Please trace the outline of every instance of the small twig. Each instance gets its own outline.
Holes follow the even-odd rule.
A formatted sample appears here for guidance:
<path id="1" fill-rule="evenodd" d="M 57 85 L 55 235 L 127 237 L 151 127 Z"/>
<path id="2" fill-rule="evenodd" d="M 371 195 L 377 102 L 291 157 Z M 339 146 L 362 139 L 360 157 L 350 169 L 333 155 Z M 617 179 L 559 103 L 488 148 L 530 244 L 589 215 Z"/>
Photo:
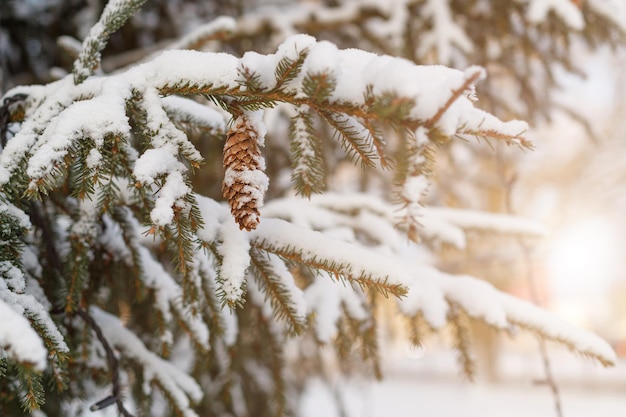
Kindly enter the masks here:
<path id="1" fill-rule="evenodd" d="M 538 337 L 539 349 L 542 361 L 545 377 L 545 381 L 541 381 L 549 387 L 552 393 L 557 417 L 563 417 L 563 413 L 562 408 L 559 389 L 554 377 L 550 360 L 548 355 L 546 342 L 542 337 Z M 532 259 L 529 248 L 518 237 L 518 242 L 523 254 L 524 262 L 526 265 L 526 279 L 529 290 L 531 300 L 536 304 L 540 304 L 535 282 L 534 275 L 532 272 Z"/>
<path id="2" fill-rule="evenodd" d="M 125 407 L 120 397 L 121 387 L 119 381 L 119 363 L 111 346 L 102 332 L 101 328 L 84 308 L 78 308 L 76 312 L 94 332 L 96 336 L 105 350 L 111 374 L 112 386 L 112 394 L 96 403 L 91 406 L 89 410 L 94 411 L 116 404 L 119 412 L 125 417 L 134 417 Z"/>
<path id="3" fill-rule="evenodd" d="M 545 380 L 541 381 L 549 387 L 553 396 L 555 409 L 557 417 L 563 417 L 563 414 L 561 402 L 560 391 L 553 374 L 550 360 L 548 355 L 546 342 L 541 336 L 537 336 L 540 355 L 542 359 L 542 363 L 545 376 Z M 536 284 L 532 266 L 532 257 L 530 250 L 521 237 L 517 237 L 516 241 L 522 253 L 524 264 L 526 268 L 525 275 L 525 279 L 528 286 L 530 299 L 535 305 L 542 305 L 539 295 Z M 506 210 L 509 214 L 513 214 L 511 199 L 512 190 L 516 177 L 514 176 L 507 180 L 505 178 L 505 202 Z M 499 169 L 503 173 L 503 164 L 500 158 L 498 158 Z"/>
<path id="4" fill-rule="evenodd" d="M 452 94 L 446 102 L 442 107 L 438 109 L 437 113 L 424 124 L 429 129 L 433 127 L 434 125 L 443 115 L 458 98 L 476 81 L 480 78 L 481 73 L 477 70 L 475 73 L 468 77 L 465 81 L 458 89 L 452 90 Z"/>

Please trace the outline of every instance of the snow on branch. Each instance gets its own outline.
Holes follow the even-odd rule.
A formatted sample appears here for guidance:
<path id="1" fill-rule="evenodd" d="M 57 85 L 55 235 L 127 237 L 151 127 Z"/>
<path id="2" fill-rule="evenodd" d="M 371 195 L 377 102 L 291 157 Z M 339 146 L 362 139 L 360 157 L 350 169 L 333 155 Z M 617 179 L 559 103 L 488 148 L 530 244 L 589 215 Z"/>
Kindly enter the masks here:
<path id="1" fill-rule="evenodd" d="M 421 230 L 425 238 L 437 240 L 453 245 L 460 249 L 466 246 L 465 233 L 472 230 L 524 237 L 537 238 L 545 236 L 547 230 L 539 224 L 531 220 L 507 214 L 482 212 L 473 210 L 457 209 L 442 207 L 424 207 L 422 213 L 422 220 L 424 226 Z"/>
<path id="2" fill-rule="evenodd" d="M 257 279 L 259 291 L 263 292 L 269 300 L 274 316 L 286 322 L 291 333 L 299 334 L 306 326 L 306 309 L 302 291 L 294 282 L 294 278 L 285 264 L 278 256 L 270 253 L 263 253 L 259 250 L 253 249 L 251 253 L 252 262 L 251 264 L 255 271 L 254 276 Z"/>
<path id="3" fill-rule="evenodd" d="M 314 282 L 305 289 L 304 294 L 308 314 L 314 313 L 314 320 L 313 325 L 317 340 L 323 343 L 328 343 L 339 333 L 338 324 L 345 308 L 351 317 L 358 320 L 366 320 L 369 316 L 363 298 L 363 293 L 349 285 L 337 285 L 329 274 L 325 273 L 319 276 Z"/>
<path id="4" fill-rule="evenodd" d="M 145 380 L 148 384 L 155 383 L 169 399 L 179 414 L 185 417 L 197 417 L 196 412 L 191 408 L 193 403 L 199 402 L 203 398 L 203 393 L 197 382 L 185 372 L 166 360 L 152 353 L 134 333 L 122 324 L 119 318 L 96 307 L 91 307 L 89 312 L 100 328 L 107 341 L 120 350 L 122 356 L 139 364 L 142 368 Z M 150 392 L 150 386 L 143 386 L 144 391 Z"/>
<path id="5" fill-rule="evenodd" d="M 82 49 L 74 65 L 74 81 L 77 85 L 82 82 L 91 75 L 100 63 L 101 52 L 105 47 L 110 35 L 121 27 L 143 4 L 147 0 L 110 0 L 105 7 L 99 20 L 90 30 L 83 43 Z"/>
<path id="6" fill-rule="evenodd" d="M 523 0 L 528 3 L 527 16 L 529 21 L 533 23 L 540 23 L 547 19 L 549 12 L 553 12 L 566 24 L 571 28 L 577 30 L 582 30 L 585 25 L 584 17 L 580 9 L 574 1 L 568 0 Z"/>
<path id="7" fill-rule="evenodd" d="M 24 364 L 32 364 L 36 370 L 43 371 L 47 365 L 48 350 L 44 347 L 43 341 L 24 316 L 18 313 L 2 300 L 0 300 L 0 317 L 2 317 L 2 321 L 0 321 L 0 353 L 7 355 L 17 362 Z"/>
<path id="8" fill-rule="evenodd" d="M 218 288 L 216 289 L 217 293 L 223 301 L 232 306 L 238 303 L 243 296 L 246 272 L 251 262 L 249 236 L 238 228 L 231 218 L 227 209 L 215 201 L 204 196 L 196 196 L 198 206 L 204 223 L 198 231 L 198 237 L 202 244 L 211 249 L 213 255 L 218 259 L 218 274 L 216 280 Z"/>
<path id="9" fill-rule="evenodd" d="M 226 125 L 223 114 L 214 109 L 192 100 L 177 96 L 162 97 L 163 107 L 171 121 L 181 130 L 192 131 L 198 130 L 202 132 L 206 132 L 212 136 L 218 137 L 224 134 L 226 130 Z"/>
<path id="10" fill-rule="evenodd" d="M 453 20 L 448 0 L 427 0 L 423 8 L 423 15 L 432 20 L 432 30 L 427 32 L 421 36 L 418 50 L 418 54 L 422 56 L 432 49 L 436 51 L 438 58 L 438 62 L 450 64 L 454 46 L 466 53 L 470 53 L 473 49 L 473 44 L 461 26 Z"/>
<path id="11" fill-rule="evenodd" d="M 152 146 L 139 157 L 132 172 L 139 184 L 148 186 L 156 182 L 161 186 L 151 217 L 154 225 L 161 228 L 181 220 L 176 213 L 188 213 L 190 190 L 186 184 L 186 167 L 177 159 L 182 155 L 193 167 L 201 163 L 201 157 L 184 133 L 175 127 L 169 118 L 158 95 L 183 94 L 205 94 L 222 104 L 234 115 L 240 109 L 252 109 L 284 102 L 300 107 L 304 105 L 326 118 L 342 135 L 344 142 L 366 161 L 382 149 L 371 122 L 394 125 L 412 130 L 424 125 L 437 138 L 459 134 L 486 135 L 530 147 L 530 142 L 523 136 L 527 126 L 520 121 L 503 122 L 474 107 L 472 99 L 463 94 L 485 73 L 476 67 L 463 72 L 438 66 L 417 66 L 406 60 L 354 50 L 340 50 L 328 42 L 317 42 L 311 36 L 297 35 L 285 41 L 274 55 L 247 53 L 241 59 L 222 53 L 203 53 L 195 51 L 167 51 L 153 60 L 122 73 L 101 78 L 93 77 L 76 86 L 66 79 L 49 85 L 47 91 L 33 90 L 47 99 L 34 109 L 20 132 L 9 141 L 0 159 L 0 186 L 6 185 L 22 162 L 28 160 L 29 192 L 43 192 L 54 187 L 69 165 L 75 150 L 88 155 L 87 164 L 97 156 L 110 140 L 125 141 L 129 134 L 129 116 L 139 125 Z M 129 102 L 138 110 L 126 115 Z"/>
<path id="12" fill-rule="evenodd" d="M 230 16 L 221 16 L 208 23 L 204 24 L 193 30 L 175 42 L 168 46 L 168 49 L 200 49 L 202 45 L 211 40 L 228 38 L 236 28 L 238 22 Z"/>
<path id="13" fill-rule="evenodd" d="M 318 232 L 277 219 L 265 218 L 258 229 L 251 234 L 252 245 L 280 256 L 330 273 L 341 278 L 359 283 L 359 277 L 365 276 L 369 285 L 381 285 L 394 295 L 404 295 L 402 288 L 408 288 L 408 295 L 399 301 L 401 312 L 410 316 L 421 313 L 432 328 L 439 328 L 447 322 L 451 303 L 456 304 L 472 317 L 480 319 L 500 329 L 511 329 L 518 325 L 538 333 L 543 337 L 559 342 L 582 354 L 593 358 L 606 365 L 614 363 L 615 355 L 609 345 L 597 336 L 568 324 L 530 303 L 500 292 L 485 282 L 469 276 L 452 276 L 424 264 L 408 266 L 406 261 L 396 255 L 378 253 L 374 250 L 348 243 Z M 516 231 L 536 236 L 541 230 L 531 223 L 517 222 L 512 216 L 500 217 L 496 216 L 494 221 L 486 214 L 469 213 L 464 219 L 462 213 L 443 213 L 453 218 L 458 214 L 459 224 L 471 228 L 476 226 L 504 231 Z M 285 212 L 297 212 L 301 214 L 294 221 L 307 222 L 310 227 L 317 224 L 306 214 L 314 214 L 317 220 L 319 211 L 313 210 L 307 213 L 303 204 L 298 211 L 288 207 Z M 345 198 L 344 207 L 349 203 L 351 210 L 359 206 L 359 202 Z M 341 198 L 325 200 L 330 207 L 332 201 L 337 201 L 341 207 Z M 266 207 L 277 213 L 279 204 Z M 369 207 L 379 206 L 375 199 L 370 201 Z M 397 293 L 388 289 L 395 284 Z M 366 208 L 368 196 L 362 199 Z M 332 218 L 327 214 L 321 221 Z M 323 200 L 325 196 L 321 196 L 317 199 Z"/>
<path id="14" fill-rule="evenodd" d="M 300 226 L 318 230 L 332 230 L 333 228 L 346 227 L 365 234 L 370 240 L 383 247 L 399 250 L 406 245 L 406 238 L 402 230 L 406 225 L 397 223 L 397 217 L 404 217 L 403 210 L 373 195 L 362 193 L 339 194 L 331 192 L 313 196 L 308 200 L 295 197 L 274 200 L 263 208 L 263 215 L 269 217 L 278 217 Z M 466 231 L 476 231 L 532 238 L 545 236 L 545 230 L 539 223 L 523 218 L 505 214 L 432 206 L 421 207 L 419 221 L 421 225 L 420 233 L 423 238 L 450 244 L 458 248 L 464 248 L 466 244 Z"/>
<path id="15" fill-rule="evenodd" d="M 5 279 L 5 274 L 14 275 L 13 282 L 19 282 L 24 280 L 23 274 L 18 268 L 8 265 L 8 262 L 1 262 L 0 267 L 0 301 L 1 302 L 13 309 L 14 313 L 22 316 L 30 320 L 29 328 L 34 328 L 41 339 L 43 339 L 49 351 L 53 352 L 57 352 L 61 354 L 68 353 L 69 349 L 65 341 L 63 336 L 45 308 L 32 294 L 24 293 L 24 288 L 20 288 L 16 291 L 9 287 L 10 280 Z"/>
<path id="16" fill-rule="evenodd" d="M 625 35 L 626 33 L 626 3 L 619 0 L 587 0 L 586 3 L 597 13 L 610 21 L 615 23 Z"/>
<path id="17" fill-rule="evenodd" d="M 499 329 L 514 330 L 516 326 L 535 332 L 544 338 L 558 342 L 583 355 L 594 359 L 606 366 L 614 364 L 616 360 L 615 353 L 608 343 L 596 335 L 561 320 L 554 315 L 528 302 L 499 291 L 488 283 L 467 275 L 459 276 L 446 274 L 427 265 L 409 267 L 416 278 L 414 286 L 409 288 L 408 296 L 398 302 L 402 312 L 410 316 L 420 313 L 433 329 L 439 328 L 445 324 L 445 315 L 450 307 L 450 303 L 454 303 L 464 310 L 469 316 L 482 320 Z"/>
<path id="18" fill-rule="evenodd" d="M 162 343 L 169 348 L 173 342 L 172 325 L 175 319 L 177 324 L 188 334 L 195 344 L 199 351 L 209 351 L 209 329 L 199 313 L 193 311 L 202 309 L 198 305 L 204 300 L 198 300 L 185 304 L 183 290 L 172 274 L 166 270 L 162 264 L 156 260 L 154 256 L 142 240 L 141 235 L 146 232 L 129 208 L 121 207 L 115 214 L 114 219 L 108 216 L 103 217 L 107 232 L 100 240 L 101 244 L 111 253 L 115 255 L 131 267 L 135 261 L 139 270 L 139 277 L 145 286 L 153 292 L 154 304 L 158 317 L 160 336 Z"/>
<path id="19" fill-rule="evenodd" d="M 344 279 L 364 287 L 372 288 L 386 295 L 402 296 L 405 291 L 405 286 L 412 282 L 412 277 L 402 270 L 393 268 L 380 268 L 381 264 L 389 267 L 384 256 L 360 247 L 326 236 L 321 233 L 297 226 L 279 219 L 266 218 L 262 224 L 251 235 L 251 242 L 255 247 L 275 254 L 285 259 L 303 264 L 312 268 L 326 271 L 339 279 Z"/>

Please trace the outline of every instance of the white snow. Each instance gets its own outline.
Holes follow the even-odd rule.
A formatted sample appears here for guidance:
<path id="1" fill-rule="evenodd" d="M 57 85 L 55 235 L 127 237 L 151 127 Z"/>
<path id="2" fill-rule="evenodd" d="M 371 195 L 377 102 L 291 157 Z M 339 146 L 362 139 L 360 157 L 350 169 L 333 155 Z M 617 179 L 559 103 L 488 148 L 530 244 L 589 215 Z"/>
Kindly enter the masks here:
<path id="1" fill-rule="evenodd" d="M 473 51 L 473 44 L 463 29 L 452 17 L 450 7 L 448 0 L 427 0 L 422 10 L 422 15 L 432 18 L 432 30 L 427 32 L 420 36 L 418 51 L 419 56 L 425 56 L 428 51 L 434 48 L 438 57 L 437 62 L 450 65 L 454 46 L 467 54 Z"/>
<path id="2" fill-rule="evenodd" d="M 14 219 L 18 221 L 18 226 L 25 229 L 29 229 L 31 226 L 30 219 L 26 213 L 12 204 L 0 200 L 0 215 L 5 213 Z"/>
<path id="3" fill-rule="evenodd" d="M 183 296 L 182 289 L 170 274 L 166 272 L 161 263 L 155 260 L 147 248 L 140 246 L 138 247 L 142 271 L 141 278 L 146 286 L 154 290 L 154 295 L 157 309 L 159 310 L 166 324 L 171 324 L 173 319 L 172 310 L 174 310 L 178 319 L 184 322 L 190 332 L 193 340 L 206 350 L 209 350 L 209 331 L 207 326 L 202 319 L 200 315 L 194 315 L 191 311 L 194 305 L 187 305 L 183 303 Z M 166 338 L 163 342 L 171 343 L 171 333 L 166 333 Z"/>
<path id="4" fill-rule="evenodd" d="M 267 259 L 273 271 L 279 279 L 279 284 L 284 291 L 288 294 L 288 298 L 290 302 L 290 308 L 294 314 L 295 319 L 302 323 L 306 323 L 306 304 L 303 291 L 296 285 L 294 278 L 285 264 L 279 257 L 273 254 L 267 254 Z"/>
<path id="5" fill-rule="evenodd" d="M 222 258 L 219 270 L 219 285 L 225 294 L 226 300 L 233 302 L 240 300 L 243 294 L 243 283 L 245 279 L 246 272 L 250 264 L 250 254 L 249 256 L 250 244 L 247 233 L 239 229 L 236 223 L 231 219 L 222 224 L 219 230 L 218 239 L 220 243 L 217 248 L 218 252 Z"/>
<path id="6" fill-rule="evenodd" d="M 47 363 L 48 353 L 39 335 L 34 331 L 29 322 L 25 317 L 12 309 L 11 306 L 0 299 L 0 317 L 2 317 L 2 321 L 0 321 L 0 358 L 4 352 L 17 362 L 29 363 L 33 365 L 36 370 L 43 371 L 46 367 Z"/>
<path id="7" fill-rule="evenodd" d="M 524 0 L 529 3 L 527 13 L 528 21 L 535 23 L 539 23 L 544 21 L 551 10 L 571 28 L 577 30 L 583 30 L 585 23 L 582 12 L 573 1 L 569 0 Z"/>
<path id="8" fill-rule="evenodd" d="M 265 247 L 274 247 L 284 250 L 289 248 L 301 251 L 301 257 L 307 262 L 317 263 L 325 261 L 336 266 L 347 279 L 365 279 L 380 283 L 408 285 L 413 282 L 413 278 L 404 270 L 391 263 L 388 258 L 373 251 L 336 239 L 327 236 L 321 233 L 297 226 L 283 220 L 268 218 L 264 218 L 255 231 L 250 232 L 252 241 Z"/>
<path id="9" fill-rule="evenodd" d="M 267 247 L 287 248 L 302 252 L 301 257 L 309 262 L 318 263 L 323 260 L 340 265 L 359 265 L 344 271 L 337 265 L 342 274 L 353 277 L 368 276 L 374 281 L 387 279 L 389 283 L 399 283 L 409 287 L 409 294 L 398 302 L 401 310 L 408 316 L 421 312 L 428 323 L 434 328 L 440 328 L 447 322 L 448 302 L 455 302 L 472 317 L 480 318 L 498 328 L 509 329 L 519 324 L 537 329 L 548 337 L 571 344 L 578 350 L 600 357 L 603 361 L 614 362 L 615 354 L 609 345 L 597 336 L 561 321 L 549 313 L 527 302 L 498 291 L 487 283 L 473 277 L 449 275 L 425 264 L 411 264 L 407 260 L 388 252 L 384 254 L 339 240 L 327 234 L 312 231 L 294 224 L 264 217 L 257 230 L 251 233 L 252 243 Z M 435 228 L 430 230 L 432 234 L 443 233 L 442 238 L 455 241 L 459 245 L 465 244 L 462 230 L 475 228 L 529 236 L 540 236 L 544 230 L 534 223 L 510 216 L 446 209 L 423 209 L 424 231 L 429 229 L 429 212 L 435 220 Z M 288 218 L 306 227 L 317 226 L 324 230 L 332 230 L 332 215 L 316 209 L 311 210 L 307 205 L 293 206 L 293 199 L 286 199 L 282 203 L 288 205 L 281 210 L 281 201 L 274 201 L 265 211 L 277 215 L 292 213 Z M 352 210 L 369 207 L 384 218 L 393 219 L 393 212 L 371 196 L 341 196 L 328 194 L 314 198 L 310 203 L 317 203 L 330 210 Z M 336 310 L 332 303 L 325 307 L 326 324 L 322 326 L 322 335 L 334 334 L 330 324 Z M 316 306 L 310 304 L 312 300 L 307 300 L 307 308 L 318 310 Z"/>
<path id="10" fill-rule="evenodd" d="M 218 243 L 216 248 L 221 259 L 221 263 L 219 267 L 217 283 L 218 289 L 224 292 L 226 301 L 233 302 L 239 301 L 243 295 L 243 285 L 246 273 L 251 261 L 249 252 L 250 248 L 249 234 L 239 229 L 236 223 L 232 219 L 228 208 L 206 197 L 198 195 L 196 197 L 201 215 L 205 222 L 198 232 L 198 236 L 201 240 L 211 244 Z"/>
<path id="11" fill-rule="evenodd" d="M 160 99 L 164 108 L 167 112 L 169 117 L 173 120 L 175 120 L 195 126 L 210 127 L 213 132 L 226 132 L 225 115 L 214 109 L 190 99 L 188 99 L 178 96 L 167 96 Z"/>
<path id="12" fill-rule="evenodd" d="M 421 359 L 413 360 L 399 356 L 384 368 L 385 378 L 382 382 L 371 382 L 356 378 L 344 379 L 328 382 L 313 377 L 305 388 L 298 411 L 299 417 L 315 417 L 319 416 L 340 417 L 336 404 L 338 397 L 346 409 L 344 415 L 350 417 L 366 416 L 373 417 L 414 417 L 418 415 L 438 417 L 488 417 L 505 416 L 509 417 L 556 416 L 554 400 L 547 385 L 530 382 L 535 375 L 524 381 L 505 381 L 493 384 L 485 382 L 470 383 L 459 378 L 453 365 L 445 366 L 440 358 L 429 352 Z M 568 380 L 559 385 L 563 415 L 567 417 L 610 417 L 626 415 L 626 401 L 619 386 L 607 386 L 591 384 L 580 378 L 578 384 L 571 386 Z M 564 370 L 561 365 L 556 372 Z M 448 356 L 455 356 L 449 351 Z"/>
<path id="13" fill-rule="evenodd" d="M 176 128 L 168 117 L 160 93 L 198 88 L 236 95 L 242 89 L 239 69 L 243 66 L 261 77 L 262 88 L 272 88 L 275 84 L 276 65 L 283 58 L 295 59 L 300 51 L 308 51 L 301 73 L 285 87 L 286 91 L 295 93 L 296 97 L 302 97 L 303 82 L 307 75 L 326 71 L 336 86 L 330 98 L 330 102 L 351 102 L 357 105 L 364 105 L 364 91 L 370 86 L 373 94 L 396 93 L 413 100 L 415 105 L 410 115 L 422 124 L 428 122 L 445 134 L 487 134 L 498 137 L 523 135 L 527 127 L 523 122 L 514 121 L 505 123 L 474 107 L 471 98 L 462 94 L 452 101 L 457 89 L 472 89 L 472 83 L 484 75 L 483 69 L 473 67 L 463 72 L 439 66 L 418 66 L 406 60 L 373 54 L 353 49 L 341 50 L 327 41 L 317 42 L 310 36 L 297 35 L 287 39 L 273 55 L 246 54 L 241 60 L 229 54 L 192 51 L 167 51 L 150 61 L 109 77 L 91 77 L 76 87 L 69 77 L 40 89 L 33 88 L 30 92 L 46 97 L 18 134 L 9 141 L 0 158 L 0 186 L 7 183 L 23 158 L 30 153 L 27 172 L 31 179 L 31 188 L 37 188 L 39 181 L 59 169 L 68 153 L 82 138 L 87 137 L 94 141 L 94 148 L 89 150 L 88 165 L 94 169 L 101 161 L 100 148 L 107 135 L 130 136 L 130 129 L 126 112 L 126 102 L 136 90 L 141 93 L 140 105 L 147 114 L 147 129 L 151 135 L 151 148 L 138 157 L 133 168 L 133 174 L 139 183 L 149 187 L 157 177 L 163 177 L 164 182 L 158 193 L 151 219 L 156 226 L 165 226 L 173 220 L 174 208 L 186 210 L 185 197 L 190 191 L 186 183 L 186 167 L 178 160 L 181 154 L 193 163 L 200 163 L 203 158 L 182 132 Z M 267 187 L 267 179 L 261 171 L 250 175 L 227 172 L 226 181 L 244 181 L 250 186 L 249 190 L 260 204 Z M 266 129 L 261 119 L 261 111 L 244 115 L 256 132 L 259 145 L 263 145 Z M 181 111 L 207 119 L 197 105 L 184 104 Z M 354 120 L 355 132 L 368 133 Z M 164 102 L 171 107 L 181 100 L 171 99 Z M 371 143 L 371 138 L 366 135 L 363 143 Z M 180 79 L 186 80 L 183 88 Z"/>
<path id="14" fill-rule="evenodd" d="M 191 190 L 185 182 L 183 174 L 187 169 L 176 157 L 177 151 L 173 144 L 168 143 L 158 148 L 146 150 L 136 162 L 133 172 L 134 177 L 141 183 L 145 185 L 152 185 L 157 177 L 166 175 L 163 186 L 159 189 L 155 205 L 150 215 L 153 223 L 160 226 L 164 226 L 172 222 L 174 215 L 173 205 L 177 205 L 184 204 L 183 199 Z"/>
<path id="15" fill-rule="evenodd" d="M 249 126 L 252 131 L 255 132 L 258 145 L 262 147 L 265 145 L 265 137 L 267 133 L 267 128 L 263 120 L 264 112 L 262 109 L 257 111 L 251 111 L 245 112 L 245 117 L 247 126 Z M 264 159 L 261 164 L 261 169 L 265 169 L 265 164 Z"/>
<path id="16" fill-rule="evenodd" d="M 149 88 L 143 93 L 142 104 L 146 112 L 146 127 L 149 132 L 151 145 L 155 148 L 160 148 L 170 144 L 192 162 L 202 162 L 202 157 L 193 144 L 188 139 L 184 132 L 180 131 L 172 122 L 165 111 L 163 102 L 155 88 Z M 184 108 L 188 109 L 192 107 L 188 103 Z M 194 107 L 194 113 L 199 113 L 198 109 Z"/>
<path id="17" fill-rule="evenodd" d="M 169 145 L 155 149 L 147 149 L 136 162 L 133 172 L 134 177 L 143 184 L 150 185 L 154 182 L 155 177 L 173 171 L 179 171 L 184 172 L 187 168 L 175 157 L 176 151 L 173 145 Z"/>
<path id="18" fill-rule="evenodd" d="M 214 89 L 234 89 L 238 87 L 237 79 L 239 59 L 227 53 L 215 53 L 184 50 L 165 51 L 153 60 L 130 69 L 123 77 L 127 77 L 137 85 L 147 85 L 161 88 L 166 87 L 173 87 L 181 84 L 180 79 L 184 80 L 190 87 L 211 84 Z"/>
<path id="19" fill-rule="evenodd" d="M 173 222 L 174 212 L 174 208 L 183 209 L 183 213 L 189 209 L 188 205 L 183 199 L 187 194 L 191 192 L 191 188 L 186 184 L 184 178 L 180 172 L 176 171 L 168 174 L 165 183 L 159 190 L 157 199 L 154 207 L 150 214 L 150 217 L 153 223 L 159 226 L 164 226 Z"/>
<path id="20" fill-rule="evenodd" d="M 0 301 L 12 309 L 15 313 L 29 318 L 34 321 L 44 334 L 47 340 L 60 352 L 67 353 L 69 349 L 61 333 L 54 323 L 45 307 L 31 294 L 25 293 L 16 293 L 10 290 L 6 282 L 3 278 L 0 282 Z M 16 338 L 16 343 L 19 343 Z"/>
<path id="21" fill-rule="evenodd" d="M 602 16 L 612 21 L 626 34 L 626 3 L 620 0 L 587 0 L 587 2 L 593 10 Z"/>
<path id="22" fill-rule="evenodd" d="M 237 208 L 242 207 L 250 201 L 255 201 L 258 208 L 264 204 L 264 196 L 269 184 L 269 180 L 266 174 L 260 170 L 248 170 L 242 171 L 229 168 L 225 171 L 223 184 L 227 187 L 231 187 L 234 183 L 245 184 L 241 190 L 241 194 L 236 201 L 238 205 Z"/>
<path id="23" fill-rule="evenodd" d="M 607 342 L 592 333 L 565 322 L 548 312 L 528 302 L 497 290 L 488 283 L 469 276 L 459 276 L 449 275 L 430 267 L 424 265 L 412 267 L 412 271 L 417 280 L 414 287 L 410 288 L 408 297 L 399 301 L 400 307 L 406 314 L 414 314 L 422 310 L 426 319 L 433 328 L 440 327 L 443 322 L 441 314 L 448 311 L 442 311 L 441 299 L 456 303 L 467 312 L 470 316 L 481 319 L 497 328 L 505 329 L 514 327 L 518 324 L 536 329 L 549 338 L 565 342 L 573 346 L 576 351 L 592 354 L 609 363 L 616 362 L 616 354 Z M 423 297 L 421 293 L 425 287 L 432 291 L 428 297 Z M 418 291 L 416 295 L 412 296 L 412 291 Z"/>
<path id="24" fill-rule="evenodd" d="M 421 212 L 421 222 L 423 226 L 421 230 L 422 236 L 451 244 L 459 248 L 465 248 L 465 231 L 476 230 L 486 231 L 494 233 L 536 238 L 542 237 L 547 234 L 546 228 L 534 221 L 515 216 L 499 213 L 492 213 L 463 209 L 455 209 L 443 207 L 424 207 Z"/>
<path id="25" fill-rule="evenodd" d="M 398 217 L 402 217 L 404 209 L 400 209 L 371 194 L 359 193 L 349 193 L 341 194 L 328 192 L 323 194 L 312 196 L 310 200 L 298 197 L 275 199 L 265 206 L 262 211 L 262 216 L 283 218 L 296 225 L 317 230 L 326 230 L 335 227 L 348 227 L 365 233 L 380 242 L 381 246 L 396 249 L 406 246 L 406 237 L 404 232 L 394 227 Z M 534 238 L 541 237 L 546 234 L 545 228 L 536 222 L 516 216 L 470 210 L 431 206 L 427 207 L 419 206 L 420 234 L 426 238 L 451 244 L 459 248 L 465 248 L 465 232 L 472 230 Z"/>
<path id="26" fill-rule="evenodd" d="M 94 148 L 90 150 L 86 159 L 86 163 L 88 168 L 91 169 L 95 169 L 99 167 L 102 159 L 102 154 L 95 148 Z"/>
<path id="27" fill-rule="evenodd" d="M 349 284 L 337 282 L 329 273 L 321 273 L 316 277 L 314 282 L 305 289 L 304 294 L 308 314 L 315 312 L 314 327 L 317 340 L 324 343 L 330 342 L 337 333 L 337 324 L 343 314 L 343 308 L 345 308 L 350 317 L 356 320 L 365 320 L 368 316 L 363 303 L 362 292 L 354 288 Z"/>
<path id="28" fill-rule="evenodd" d="M 21 270 L 8 261 L 0 261 L 0 274 L 3 278 L 10 289 L 15 292 L 20 293 L 24 292 L 26 284 L 24 275 Z"/>
<path id="29" fill-rule="evenodd" d="M 423 175 L 416 176 L 412 176 L 408 177 L 403 185 L 401 196 L 409 202 L 414 203 L 420 203 L 423 197 L 426 193 L 429 186 L 429 182 L 427 178 Z"/>
<path id="30" fill-rule="evenodd" d="M 27 173 L 31 179 L 42 178 L 50 174 L 55 166 L 60 164 L 74 142 L 83 138 L 88 138 L 94 140 L 96 149 L 102 146 L 105 136 L 110 133 L 126 137 L 131 133 L 126 112 L 125 96 L 116 94 L 117 90 L 114 91 L 85 101 L 78 101 L 70 105 L 61 113 L 50 121 L 38 141 L 31 149 L 32 154 L 29 159 Z"/>
<path id="31" fill-rule="evenodd" d="M 179 49 L 189 49 L 190 46 L 194 46 L 220 32 L 231 32 L 236 28 L 237 24 L 235 19 L 229 16 L 220 16 L 215 19 L 194 29 L 184 36 L 170 45 L 169 45 L 168 49 L 174 50 Z"/>

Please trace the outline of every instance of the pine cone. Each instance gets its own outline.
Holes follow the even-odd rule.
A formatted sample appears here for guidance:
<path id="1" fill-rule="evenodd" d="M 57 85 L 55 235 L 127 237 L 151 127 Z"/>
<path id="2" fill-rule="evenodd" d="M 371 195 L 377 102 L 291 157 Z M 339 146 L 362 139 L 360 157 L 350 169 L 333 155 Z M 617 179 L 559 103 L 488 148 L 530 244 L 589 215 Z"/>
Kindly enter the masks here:
<path id="1" fill-rule="evenodd" d="M 225 170 L 225 175 L 222 187 L 223 196 L 227 199 L 231 208 L 231 212 L 240 229 L 253 230 L 258 225 L 260 213 L 258 209 L 263 205 L 263 198 L 268 185 L 268 179 L 264 172 L 265 168 L 265 162 L 258 147 L 263 143 L 264 134 L 259 132 L 258 125 L 250 120 L 248 116 L 244 114 L 237 118 L 227 133 L 227 139 L 225 144 L 223 161 Z"/>

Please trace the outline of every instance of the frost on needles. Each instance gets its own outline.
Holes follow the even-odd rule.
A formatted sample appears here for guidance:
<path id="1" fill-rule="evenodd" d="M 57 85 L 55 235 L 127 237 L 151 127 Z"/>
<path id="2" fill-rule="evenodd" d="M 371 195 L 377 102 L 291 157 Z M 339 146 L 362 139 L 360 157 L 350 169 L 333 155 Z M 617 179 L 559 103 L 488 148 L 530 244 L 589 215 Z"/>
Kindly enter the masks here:
<path id="1" fill-rule="evenodd" d="M 440 66 L 420 66 L 404 59 L 348 49 L 304 35 L 289 36 L 273 54 L 246 53 L 240 58 L 224 53 L 172 50 L 124 71 L 109 75 L 94 75 L 101 48 L 90 40 L 108 35 L 103 31 L 89 35 L 72 74 L 50 84 L 18 87 L 6 93 L 5 98 L 24 97 L 9 109 L 11 122 L 19 126 L 0 154 L 0 311 L 6 319 L 0 322 L 0 384 L 20 399 L 25 410 L 32 411 L 44 404 L 43 380 L 50 380 L 61 404 L 79 395 L 94 403 L 98 401 L 93 384 L 111 384 L 111 401 L 123 415 L 140 414 L 155 400 L 152 388 L 158 388 L 178 416 L 197 416 L 199 406 L 215 415 L 242 407 L 257 394 L 269 399 L 274 415 L 288 413 L 287 393 L 293 389 L 286 348 L 291 343 L 333 344 L 338 357 L 348 363 L 355 345 L 361 358 L 380 377 L 376 306 L 387 297 L 395 299 L 398 314 L 435 332 L 449 323 L 456 331 L 463 370 L 470 375 L 473 370 L 461 315 L 477 319 L 503 331 L 522 327 L 607 365 L 616 359 L 609 345 L 594 335 L 560 321 L 547 312 L 497 290 L 472 276 L 447 274 L 415 256 L 420 241 L 427 239 L 463 247 L 467 230 L 538 237 L 542 231 L 533 223 L 509 216 L 424 207 L 436 145 L 456 138 L 481 137 L 530 148 L 524 121 L 502 121 L 475 106 L 474 85 L 486 75 L 481 67 L 460 71 Z M 314 196 L 324 190 L 325 147 L 317 132 L 328 128 L 347 155 L 365 167 L 394 169 L 399 185 L 399 206 L 364 194 Z M 263 149 L 270 135 L 262 115 L 276 106 L 290 107 L 290 154 L 294 187 L 303 197 L 266 198 L 269 178 Z M 225 140 L 222 189 L 225 203 L 195 192 L 191 173 L 207 167 L 189 132 L 196 128 L 207 141 Z M 402 143 L 402 155 L 390 153 L 386 138 L 392 128 Z M 189 358 L 182 367 L 173 361 L 181 348 Z M 116 2 L 132 8 L 141 2 Z"/>

